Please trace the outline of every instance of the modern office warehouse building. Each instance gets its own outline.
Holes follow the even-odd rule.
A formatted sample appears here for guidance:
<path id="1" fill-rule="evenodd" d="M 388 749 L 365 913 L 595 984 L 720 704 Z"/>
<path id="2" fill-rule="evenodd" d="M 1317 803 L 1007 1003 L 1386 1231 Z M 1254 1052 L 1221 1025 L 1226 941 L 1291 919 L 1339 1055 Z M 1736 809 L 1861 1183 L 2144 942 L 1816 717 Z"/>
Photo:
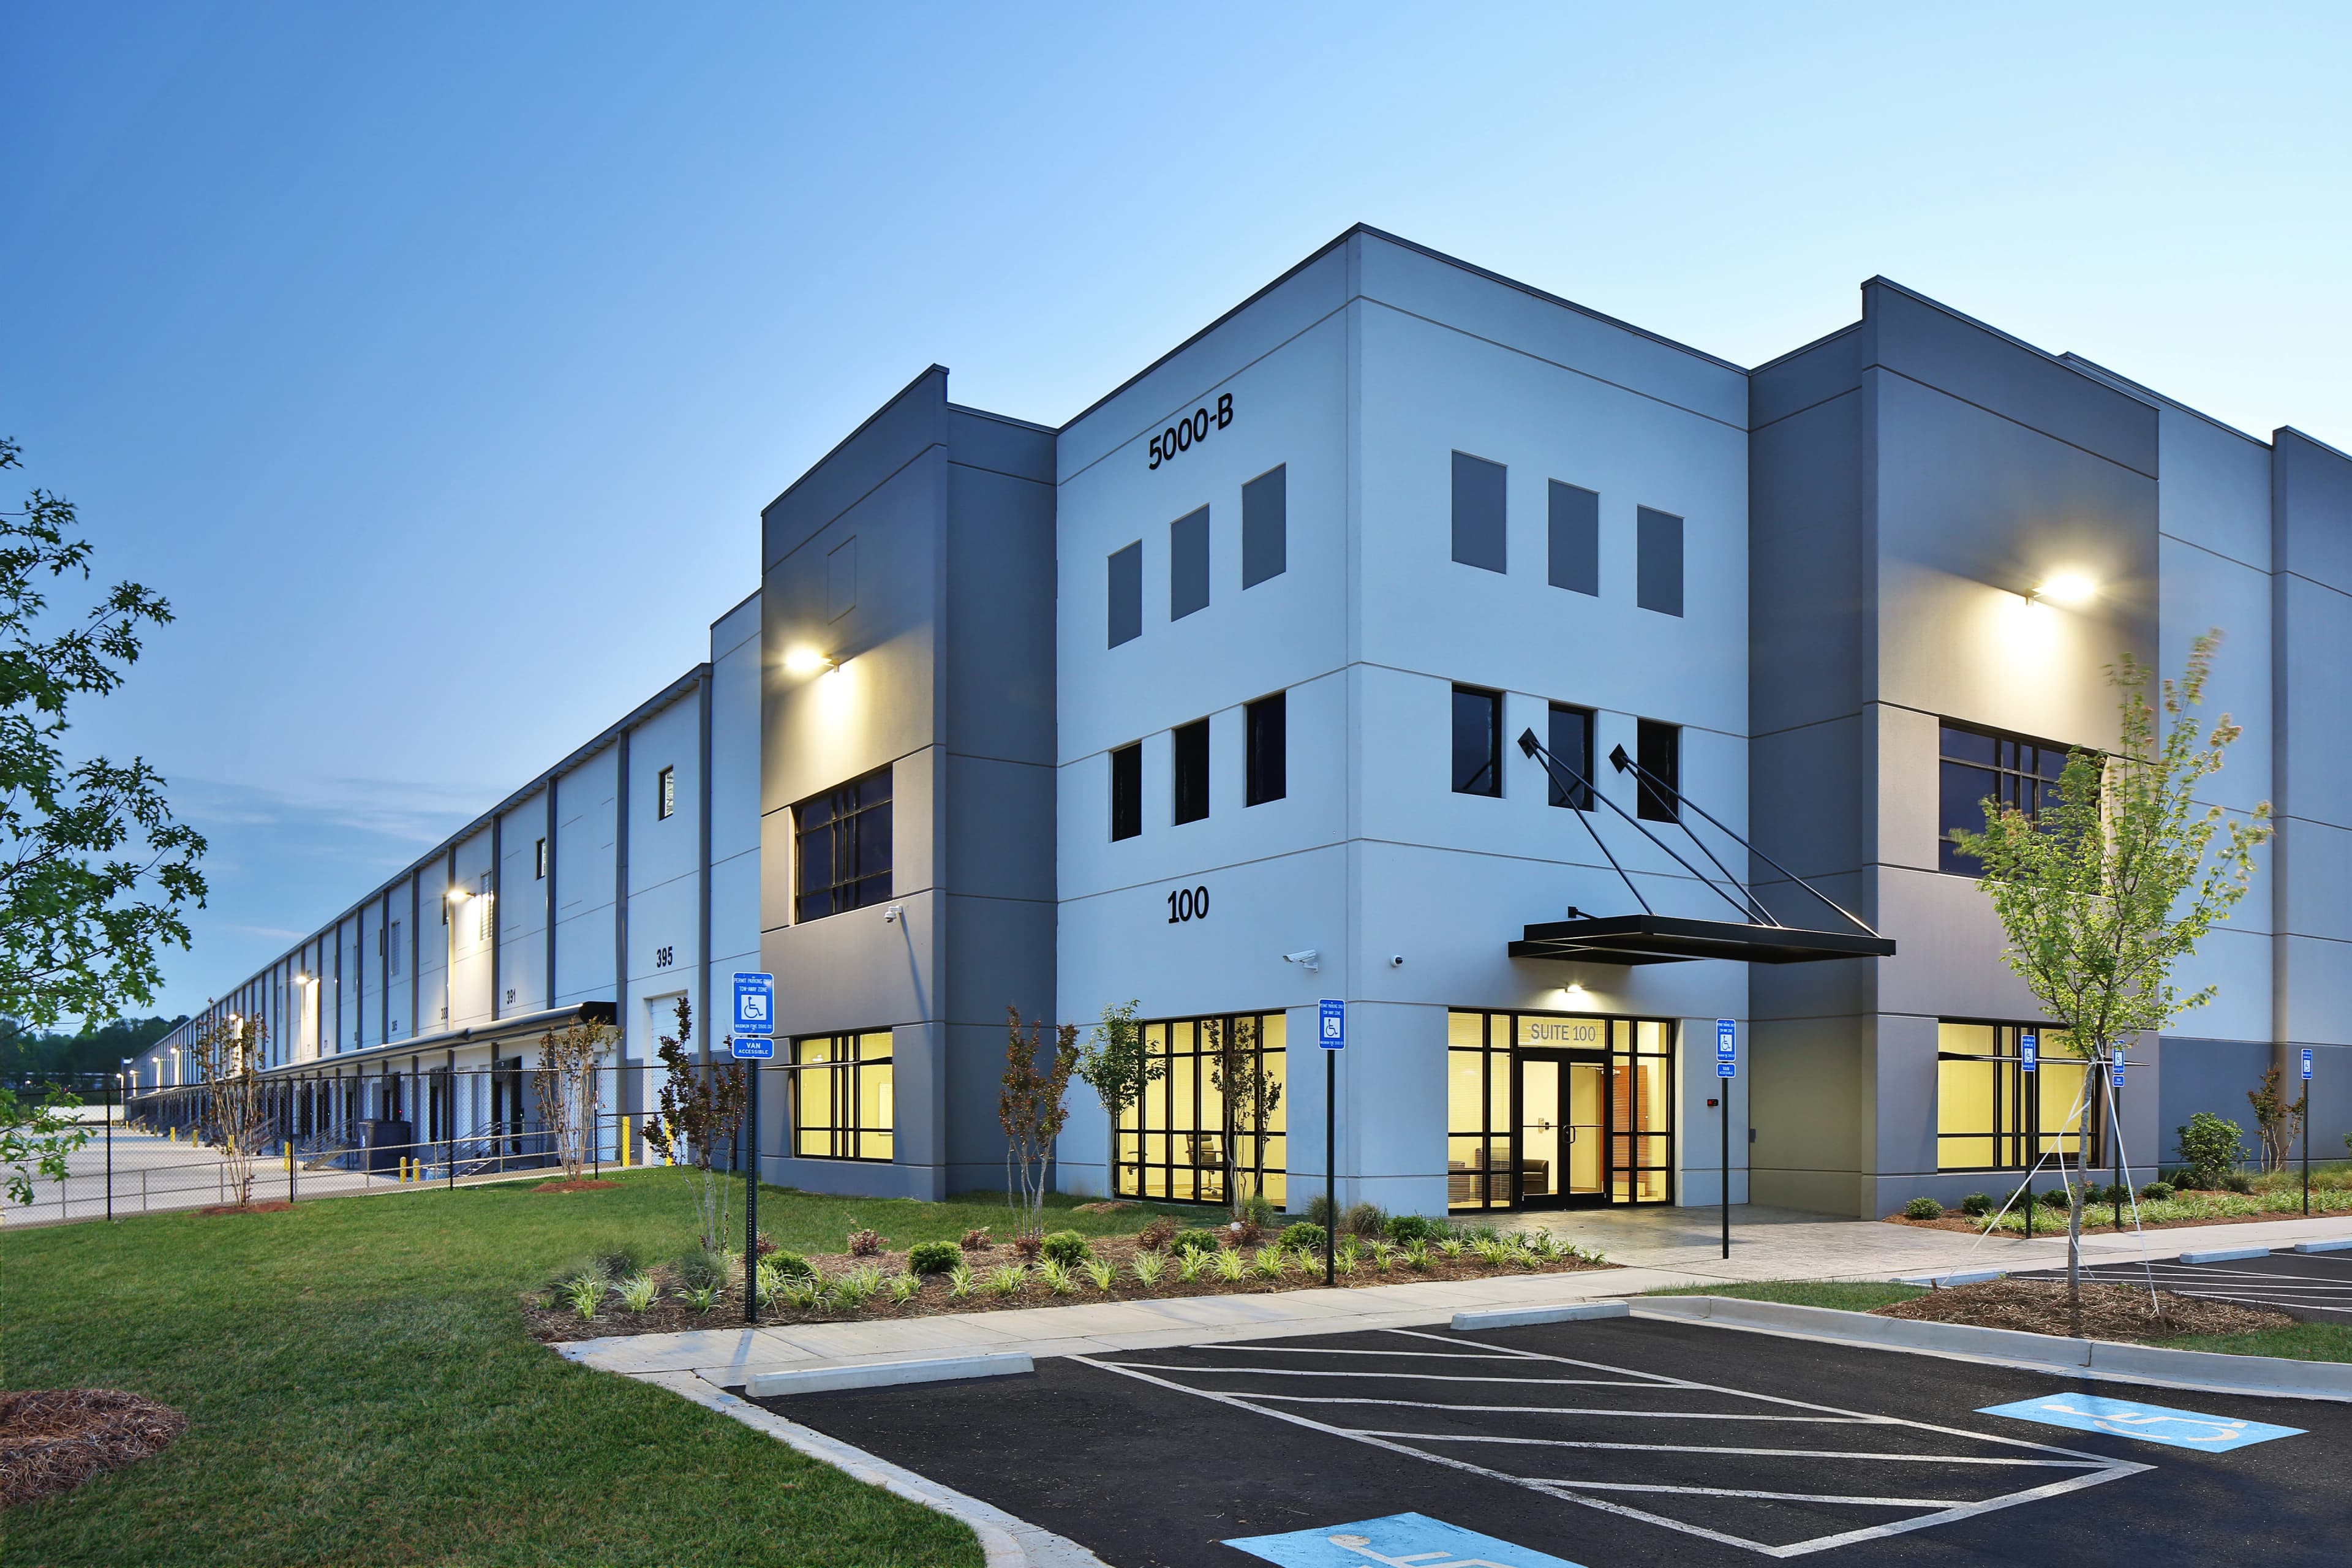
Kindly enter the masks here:
<path id="1" fill-rule="evenodd" d="M 2314 1047 L 2314 1147 L 2333 1152 L 2352 1121 L 2352 759 L 2341 736 L 2352 658 L 2352 458 L 2287 428 L 2258 440 L 2085 360 L 2042 352 L 1882 279 L 1864 284 L 1857 322 L 1747 369 L 1387 235 L 1348 232 L 1057 429 L 955 405 L 941 367 L 922 374 L 763 510 L 759 591 L 713 626 L 710 658 L 215 1005 L 270 1018 L 276 1075 L 305 1126 L 396 1112 L 449 1137 L 530 1119 L 524 1064 L 551 1022 L 609 1016 L 625 1037 L 610 1097 L 644 1110 L 654 1043 L 681 994 L 709 1017 L 737 968 L 776 973 L 780 1039 L 762 1108 L 762 1173 L 801 1188 L 933 1197 L 1003 1180 L 997 1100 L 1007 1013 L 1082 1025 L 1132 1001 L 1159 1073 L 1116 1127 L 1081 1086 L 1057 1154 L 1064 1190 L 1217 1200 L 1235 1184 L 1302 1207 L 1327 1163 L 1319 1000 L 1349 1003 L 1332 1111 L 1340 1198 L 1427 1213 L 1717 1201 L 1878 1215 L 1914 1195 L 2004 1190 L 2043 1152 L 2149 1172 L 2194 1110 L 2249 1119 L 2245 1092 Z M 2020 1070 L 2038 1009 L 2001 961 L 2001 931 L 1951 837 L 1988 795 L 2032 802 L 2071 749 L 2115 744 L 2110 663 L 2126 652 L 2173 672 L 2208 628 L 2226 634 L 2204 714 L 2246 727 L 2210 796 L 2230 814 L 2272 802 L 2279 828 L 2251 895 L 2204 943 L 2183 989 L 2216 983 L 2216 1000 L 2134 1051 L 2114 1125 L 2082 1150 L 2063 1125 L 2083 1070 L 2044 1030 L 2042 1070 Z M 168 1038 L 140 1067 L 150 1092 L 182 1072 Z M 1740 1076 L 1715 1073 L 1717 1019 L 1737 1026 Z"/>

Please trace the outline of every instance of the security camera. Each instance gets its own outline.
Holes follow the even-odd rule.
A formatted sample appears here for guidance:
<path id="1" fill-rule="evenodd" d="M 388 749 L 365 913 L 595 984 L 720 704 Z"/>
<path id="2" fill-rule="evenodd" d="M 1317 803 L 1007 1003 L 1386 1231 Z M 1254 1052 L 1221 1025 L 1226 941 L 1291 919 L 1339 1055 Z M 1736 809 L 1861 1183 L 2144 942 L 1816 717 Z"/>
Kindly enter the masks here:
<path id="1" fill-rule="evenodd" d="M 897 924 L 902 916 L 903 906 L 895 903 L 886 908 L 883 917 L 886 924 Z"/>
<path id="2" fill-rule="evenodd" d="M 1310 948 L 1283 954 L 1284 962 L 1299 965 L 1307 973 L 1319 973 L 1319 950 Z"/>
<path id="3" fill-rule="evenodd" d="M 1391 968 L 1402 967 L 1406 960 L 1401 953 L 1390 955 L 1389 963 Z"/>

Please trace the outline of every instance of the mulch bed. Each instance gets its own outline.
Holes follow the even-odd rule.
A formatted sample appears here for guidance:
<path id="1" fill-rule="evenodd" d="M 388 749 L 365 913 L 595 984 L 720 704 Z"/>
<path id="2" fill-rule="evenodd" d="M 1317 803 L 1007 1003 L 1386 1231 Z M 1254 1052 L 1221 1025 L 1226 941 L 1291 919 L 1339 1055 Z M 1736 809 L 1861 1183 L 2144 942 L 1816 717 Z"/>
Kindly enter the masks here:
<path id="1" fill-rule="evenodd" d="M 2280 1221 L 2306 1217 L 2298 1210 L 2144 1221 L 2137 1228 L 2146 1230 Z M 1913 1219 L 1897 1213 L 1885 1216 L 1885 1223 L 1973 1234 L 1984 1232 L 1984 1222 L 1956 1214 L 1932 1220 Z M 2067 1234 L 2066 1212 L 2043 1208 L 2036 1213 L 2034 1239 Z M 2111 1204 L 2087 1210 L 2082 1234 L 2119 1234 L 2111 1217 L 2092 1221 L 2089 1213 L 2113 1214 Z M 2352 1202 L 2324 1203 L 2316 1191 L 2309 1218 L 2352 1214 Z M 1992 1233 L 1996 1238 L 2026 1239 L 2021 1233 L 2003 1229 Z M 2128 1205 L 2120 1233 L 2129 1233 L 2135 1229 Z"/>
<path id="2" fill-rule="evenodd" d="M 2158 1312 L 2151 1313 L 2149 1292 L 2142 1286 L 2086 1282 L 2082 1289 L 2082 1337 L 2128 1342 L 2167 1339 L 2184 1335 L 2247 1333 L 2292 1326 L 2294 1320 L 2281 1311 L 2191 1298 L 2160 1290 L 2154 1295 Z M 1873 1310 L 1877 1316 L 1957 1323 L 2068 1337 L 2075 1335 L 2064 1281 L 2005 1279 L 1953 1287 Z"/>
<path id="3" fill-rule="evenodd" d="M 101 1389 L 0 1392 L 0 1510 L 68 1491 L 101 1471 L 131 1464 L 164 1448 L 187 1428 L 187 1418 L 174 1409 L 123 1391 Z"/>
<path id="4" fill-rule="evenodd" d="M 541 1183 L 530 1190 L 541 1193 L 572 1193 L 617 1187 L 621 1184 L 614 1181 L 584 1178 L 574 1180 L 558 1180 Z"/>
<path id="5" fill-rule="evenodd" d="M 1056 1296 L 1033 1272 L 1015 1296 L 1001 1296 L 987 1288 L 984 1276 L 999 1267 L 1023 1260 L 1010 1243 L 963 1252 L 963 1259 L 982 1280 L 981 1288 L 961 1300 L 951 1300 L 945 1276 L 928 1277 L 920 1293 L 902 1304 L 878 1293 L 856 1312 L 802 1311 L 772 1300 L 760 1313 L 761 1325 L 884 1321 L 956 1313 L 1217 1295 L 1253 1294 L 1323 1288 L 1321 1255 L 1302 1255 L 1306 1262 L 1276 1279 L 1248 1273 L 1234 1282 L 1207 1277 L 1190 1284 L 1176 1279 L 1176 1254 L 1167 1251 L 1168 1273 L 1148 1289 L 1131 1273 L 1131 1260 L 1141 1248 L 1133 1236 L 1089 1237 L 1094 1257 L 1118 1270 L 1110 1289 L 1099 1289 L 1081 1273 L 1073 1294 Z M 663 1284 L 660 1296 L 644 1313 L 630 1313 L 616 1294 L 606 1294 L 595 1317 L 584 1321 L 551 1291 L 534 1291 L 522 1298 L 523 1313 L 535 1338 L 551 1342 L 624 1335 L 743 1326 L 740 1286 L 731 1286 L 707 1313 L 675 1297 L 676 1282 L 666 1267 L 647 1270 Z M 1368 1250 L 1352 1272 L 1337 1275 L 1338 1288 L 1421 1282 L 1469 1280 L 1525 1273 L 1556 1273 L 1615 1268 L 1619 1265 L 1561 1258 L 1495 1266 L 1466 1253 L 1452 1259 L 1432 1249 L 1425 1270 L 1410 1268 L 1400 1249 L 1386 1270 L 1377 1268 Z M 872 1256 L 810 1255 L 808 1261 L 828 1278 L 864 1265 L 878 1266 L 886 1279 L 905 1272 L 906 1251 L 887 1251 Z"/>
<path id="6" fill-rule="evenodd" d="M 268 1214 L 290 1211 L 294 1205 L 292 1202 L 283 1199 L 272 1199 L 241 1205 L 234 1204 L 205 1206 L 197 1212 L 202 1215 L 251 1215 Z"/>

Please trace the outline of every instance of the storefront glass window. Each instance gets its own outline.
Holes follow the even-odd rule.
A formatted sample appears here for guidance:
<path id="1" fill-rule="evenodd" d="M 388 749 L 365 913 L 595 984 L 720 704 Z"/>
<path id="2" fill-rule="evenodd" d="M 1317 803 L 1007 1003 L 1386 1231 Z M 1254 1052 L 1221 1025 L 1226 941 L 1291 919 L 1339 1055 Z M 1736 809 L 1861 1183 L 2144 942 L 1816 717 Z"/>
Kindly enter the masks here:
<path id="1" fill-rule="evenodd" d="M 1148 1083 L 1140 1102 L 1123 1114 L 1118 1136 L 1116 1190 L 1120 1195 L 1207 1203 L 1226 1203 L 1230 1187 L 1282 1205 L 1286 1196 L 1286 1017 L 1278 1012 L 1146 1022 L 1140 1026 L 1147 1055 L 1161 1074 Z"/>
<path id="2" fill-rule="evenodd" d="M 1666 1203 L 1673 1194 L 1673 1024 L 1661 1020 L 1612 1019 L 1573 1015 L 1453 1013 L 1448 1016 L 1448 1207 L 1466 1211 L 1591 1202 Z"/>
<path id="3" fill-rule="evenodd" d="M 801 1037 L 793 1042 L 793 1152 L 801 1158 L 887 1161 L 893 1157 L 895 1113 L 891 1032 L 885 1030 L 855 1034 Z"/>
<path id="4" fill-rule="evenodd" d="M 1937 1169 L 1942 1170 L 2023 1170 L 2044 1153 L 2068 1165 L 2081 1163 L 2084 1151 L 2078 1099 L 2084 1089 L 2088 1064 L 2074 1055 L 2065 1032 L 2037 1026 L 1944 1021 L 1939 1025 L 1937 1074 Z M 2020 1036 L 2028 1031 L 2038 1037 L 2038 1071 L 2023 1073 Z M 2089 1163 L 2099 1163 L 2101 1105 L 2093 1105 Z"/>

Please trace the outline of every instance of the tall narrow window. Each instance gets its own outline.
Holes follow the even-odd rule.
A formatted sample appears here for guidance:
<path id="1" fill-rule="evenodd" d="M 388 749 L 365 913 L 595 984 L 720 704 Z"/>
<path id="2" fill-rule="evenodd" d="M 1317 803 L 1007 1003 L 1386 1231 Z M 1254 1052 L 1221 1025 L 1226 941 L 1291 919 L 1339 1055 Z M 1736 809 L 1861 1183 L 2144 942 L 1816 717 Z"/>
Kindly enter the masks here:
<path id="1" fill-rule="evenodd" d="M 1637 722 L 1637 761 L 1646 776 L 1640 783 L 1637 794 L 1637 816 L 1643 819 L 1664 822 L 1679 822 L 1679 726 L 1645 719 Z"/>
<path id="2" fill-rule="evenodd" d="M 673 815 L 676 807 L 676 785 L 674 767 L 665 766 L 657 772 L 656 788 L 656 819 L 667 819 Z"/>
<path id="3" fill-rule="evenodd" d="M 386 958 L 388 976 L 398 976 L 402 972 L 402 922 L 394 921 L 389 924 Z"/>
<path id="4" fill-rule="evenodd" d="M 1550 585 L 1590 595 L 1599 595 L 1599 496 L 1592 491 L 1555 480 L 1549 483 L 1549 581 Z"/>
<path id="5" fill-rule="evenodd" d="M 480 874 L 473 903 L 477 913 L 477 940 L 486 942 L 493 937 L 495 931 L 495 901 L 492 896 L 492 874 L 487 871 Z"/>
<path id="6" fill-rule="evenodd" d="M 1210 599 L 1210 510 L 1202 506 L 1171 523 L 1171 620 L 1180 619 L 1206 607 Z"/>
<path id="7" fill-rule="evenodd" d="M 1221 1204 L 1233 1195 L 1261 1195 L 1279 1205 L 1286 1197 L 1286 1015 L 1278 1013 L 1144 1022 L 1139 1038 L 1148 1062 L 1143 1091 L 1118 1120 L 1113 1190 L 1122 1195 Z"/>
<path id="8" fill-rule="evenodd" d="M 1108 647 L 1115 647 L 1141 635 L 1141 560 L 1139 541 L 1111 553 L 1108 559 Z"/>
<path id="9" fill-rule="evenodd" d="M 890 897 L 892 862 L 891 772 L 887 766 L 795 805 L 796 920 L 806 921 L 884 901 Z"/>
<path id="10" fill-rule="evenodd" d="M 1678 516 L 1645 507 L 1637 509 L 1637 603 L 1642 608 L 1680 617 L 1684 612 L 1684 520 Z"/>
<path id="11" fill-rule="evenodd" d="M 1582 776 L 1584 784 L 1554 776 L 1550 780 L 1549 805 L 1591 812 L 1595 806 L 1589 784 L 1593 775 L 1594 713 L 1590 710 L 1553 703 L 1549 708 L 1548 749 L 1555 759 Z"/>
<path id="12" fill-rule="evenodd" d="M 1452 560 L 1500 574 L 1507 570 L 1506 516 L 1506 471 L 1505 466 L 1457 451 L 1452 454 Z"/>
<path id="13" fill-rule="evenodd" d="M 534 879 L 544 879 L 548 870 L 548 840 L 542 837 L 535 840 L 534 858 Z"/>
<path id="14" fill-rule="evenodd" d="M 1502 693 L 1458 685 L 1452 689 L 1452 787 L 1454 793 L 1497 797 L 1502 795 L 1501 770 Z"/>
<path id="15" fill-rule="evenodd" d="M 1243 587 L 1246 589 L 1286 571 L 1286 468 L 1280 466 L 1244 484 L 1243 490 Z"/>
<path id="16" fill-rule="evenodd" d="M 1244 706 L 1246 754 L 1245 805 L 1253 805 L 1284 798 L 1286 793 L 1286 694 L 1278 691 Z"/>
<path id="17" fill-rule="evenodd" d="M 1134 743 L 1110 751 L 1110 838 L 1115 841 L 1139 837 L 1142 828 L 1141 787 L 1142 755 L 1140 742 Z"/>
<path id="18" fill-rule="evenodd" d="M 1182 824 L 1205 818 L 1210 814 L 1209 721 L 1206 718 L 1178 727 L 1172 731 L 1174 823 Z"/>

